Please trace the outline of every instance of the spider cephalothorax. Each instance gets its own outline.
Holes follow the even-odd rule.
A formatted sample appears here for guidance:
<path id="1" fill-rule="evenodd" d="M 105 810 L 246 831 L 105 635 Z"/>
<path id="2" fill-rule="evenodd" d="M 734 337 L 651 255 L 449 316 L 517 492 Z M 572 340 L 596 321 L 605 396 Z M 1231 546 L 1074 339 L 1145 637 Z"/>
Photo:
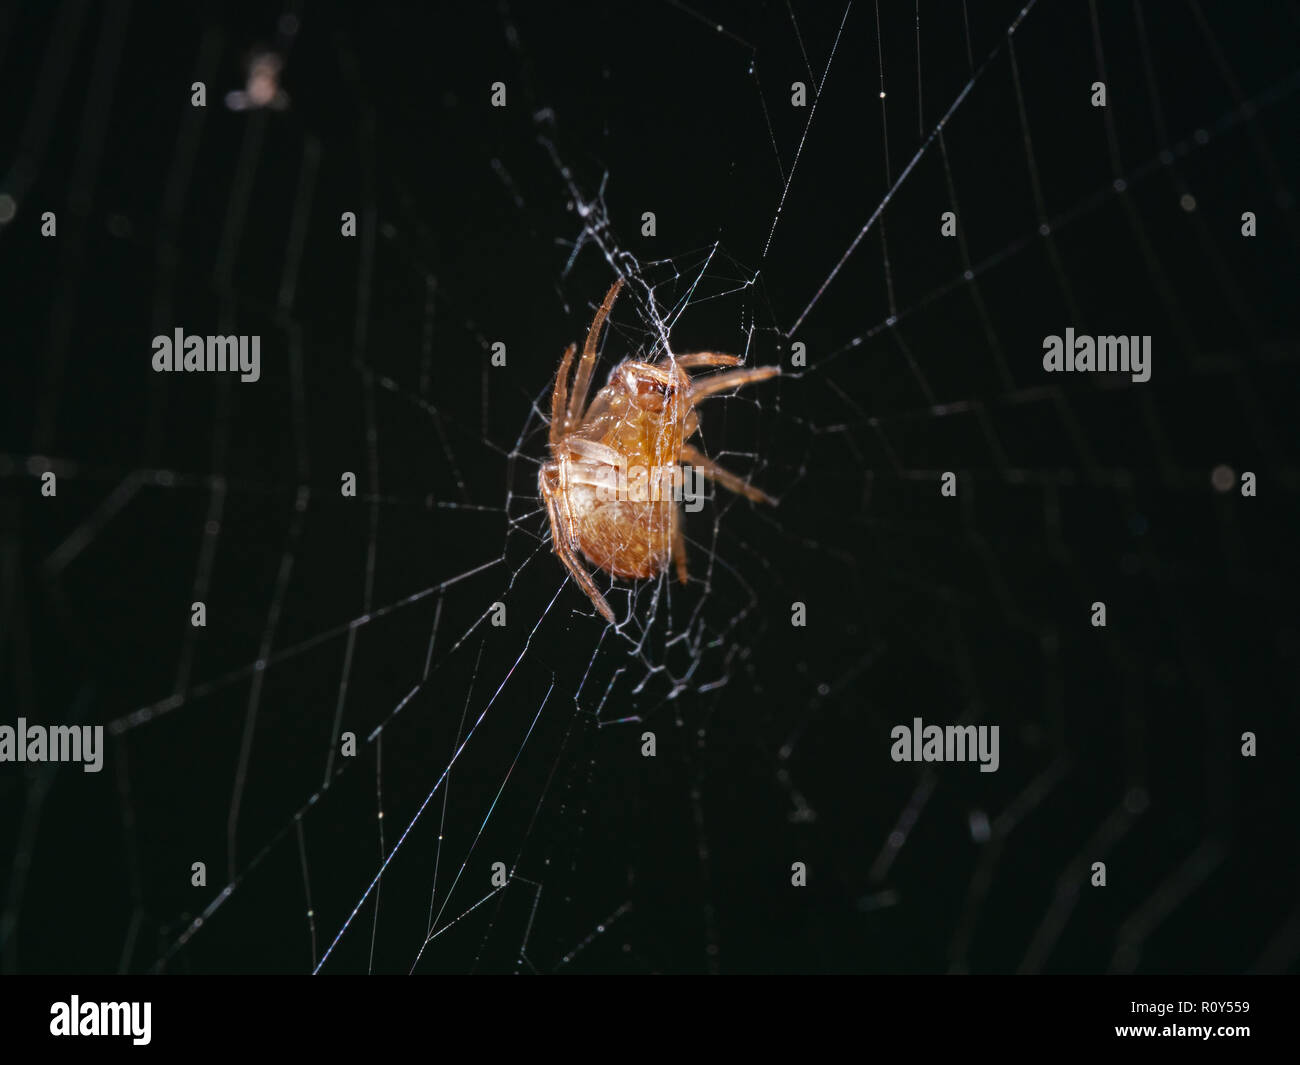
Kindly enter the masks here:
<path id="1" fill-rule="evenodd" d="M 647 578 L 664 571 L 671 556 L 682 584 L 688 579 L 681 511 L 671 486 L 680 484 L 679 467 L 685 463 L 724 487 L 757 502 L 775 503 L 769 496 L 716 464 L 687 442 L 700 426 L 694 407 L 708 396 L 772 378 L 780 373 L 779 367 L 737 369 L 696 380 L 688 376 L 687 369 L 739 365 L 738 357 L 706 351 L 664 358 L 655 363 L 625 360 L 611 372 L 607 383 L 584 409 L 594 366 L 598 336 L 623 283 L 621 277 L 612 284 L 590 327 L 570 390 L 569 376 L 577 346 L 570 344 L 563 357 L 553 391 L 549 440 L 551 458 L 539 471 L 539 489 L 549 517 L 554 550 L 602 615 L 613 623 L 613 612 L 577 556 L 578 551 L 600 569 L 618 577 Z"/>

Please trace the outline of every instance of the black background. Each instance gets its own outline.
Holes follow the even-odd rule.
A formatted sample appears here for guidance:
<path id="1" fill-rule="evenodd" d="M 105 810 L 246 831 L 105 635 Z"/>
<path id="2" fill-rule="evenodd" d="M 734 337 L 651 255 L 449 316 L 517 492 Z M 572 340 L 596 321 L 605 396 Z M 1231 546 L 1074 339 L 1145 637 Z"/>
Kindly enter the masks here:
<path id="1" fill-rule="evenodd" d="M 1098 66 L 1089 4 L 1036 4 L 1008 38 L 1019 4 L 925 5 L 914 5 L 794 6 L 809 72 L 787 6 L 310 6 L 287 58 L 288 111 L 230 113 L 222 103 L 250 49 L 276 41 L 276 16 L 261 5 L 54 5 L 9 15 L 0 58 L 0 172 L 19 212 L 0 232 L 3 413 L 3 718 L 110 724 L 181 689 L 181 704 L 112 737 L 105 771 L 0 769 L 3 966 L 9 971 L 311 971 L 475 722 L 474 738 L 384 871 L 323 971 L 1237 972 L 1297 966 L 1295 517 L 1295 9 L 1284 5 L 1143 5 L 1151 81 L 1132 5 L 1097 4 L 1110 109 L 1088 105 Z M 807 344 L 809 369 L 703 410 L 705 447 L 781 498 L 774 513 L 721 497 L 688 525 L 696 583 L 672 597 L 671 620 L 701 642 L 666 646 L 662 605 L 640 655 L 633 646 L 658 586 L 639 587 L 627 639 L 603 629 L 552 557 L 534 495 L 543 401 L 565 343 L 580 337 L 614 272 L 593 238 L 569 255 L 603 180 L 604 241 L 666 307 L 678 307 L 714 242 L 719 246 L 671 339 L 678 352 L 715 346 L 788 367 L 791 341 Z M 1150 383 L 1045 376 L 1041 338 L 1069 327 L 1154 337 Z M 151 373 L 150 338 L 176 327 L 262 335 L 261 382 Z M 893 764 L 888 730 L 913 718 L 999 725 L 1001 769 Z M 614 315 L 605 355 L 653 348 L 646 286 L 635 281 Z M 363 750 L 320 791 L 346 663 L 342 719 Z M 249 690 L 287 550 L 293 558 L 252 725 Z M 204 631 L 187 624 L 215 497 L 220 499 Z M 421 955 L 441 823 L 440 893 L 460 874 L 435 938 Z M 885 196 L 887 208 L 792 337 L 789 329 Z M 1213 491 L 1209 472 L 1220 463 L 1258 475 L 1258 497 Z M 296 204 L 307 226 L 292 300 L 281 295 Z M 246 733 L 250 754 L 232 855 L 228 843 L 235 773 Z M 891 863 L 880 855 L 910 803 L 919 813 Z M 957 210 L 974 286 L 960 242 L 939 236 L 939 213 Z M 808 81 L 816 111 L 789 106 L 793 80 Z M 478 621 L 496 599 L 509 606 L 504 630 Z M 49 461 L 61 479 L 51 501 L 34 475 Z M 358 472 L 360 498 L 339 498 L 342 470 Z M 1007 830 L 973 840 L 973 811 Z M 959 472 L 958 499 L 938 495 L 943 470 Z M 189 107 L 195 78 L 208 82 L 207 112 Z M 58 212 L 58 238 L 39 236 L 40 211 Z M 339 236 L 341 211 L 357 211 L 361 235 Z M 489 896 L 494 860 L 516 878 Z M 1239 756 L 1244 729 L 1260 737 L 1256 759 Z M 507 343 L 507 367 L 488 367 L 492 341 Z M 1087 885 L 1094 860 L 1109 866 L 1104 890 Z M 1107 628 L 1089 626 L 1092 601 L 1107 602 Z M 976 72 L 938 141 L 927 139 Z M 493 81 L 508 85 L 508 107 L 488 106 Z M 189 886 L 194 860 L 208 863 L 208 887 Z M 1242 210 L 1257 213 L 1259 236 L 1240 236 Z M 807 604 L 808 627 L 789 626 L 792 602 Z M 433 671 L 420 684 L 436 614 Z"/>

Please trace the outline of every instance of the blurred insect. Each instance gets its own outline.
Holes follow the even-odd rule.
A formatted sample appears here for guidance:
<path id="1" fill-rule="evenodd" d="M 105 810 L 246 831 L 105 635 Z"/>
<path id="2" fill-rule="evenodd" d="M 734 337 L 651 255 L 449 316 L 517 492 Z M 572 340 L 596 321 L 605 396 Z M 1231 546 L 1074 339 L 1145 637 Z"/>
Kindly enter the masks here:
<path id="1" fill-rule="evenodd" d="M 289 106 L 289 97 L 279 85 L 279 76 L 284 64 L 283 57 L 273 52 L 261 52 L 253 55 L 249 62 L 245 89 L 228 92 L 225 98 L 226 106 L 233 111 L 253 110 L 264 108 L 283 110 Z"/>
<path id="2" fill-rule="evenodd" d="M 578 557 L 578 551 L 600 569 L 621 578 L 648 578 L 663 572 L 672 558 L 680 583 L 687 581 L 687 562 L 681 510 L 676 499 L 655 492 L 651 481 L 636 481 L 628 492 L 627 470 L 678 471 L 679 464 L 690 464 L 703 476 L 754 501 L 775 504 L 774 499 L 718 465 L 688 442 L 701 425 L 695 407 L 706 397 L 779 376 L 779 367 L 738 369 L 693 380 L 686 370 L 739 365 L 738 356 L 701 351 L 652 362 L 625 360 L 612 369 L 607 383 L 584 409 L 594 366 L 598 336 L 623 283 L 621 278 L 613 282 L 591 324 L 570 388 L 568 383 L 577 345 L 570 344 L 563 356 L 552 395 L 549 443 L 551 458 L 539 471 L 539 491 L 547 507 L 554 551 L 604 618 L 613 624 L 615 615 Z M 611 484 L 625 486 L 623 491 L 610 493 Z"/>

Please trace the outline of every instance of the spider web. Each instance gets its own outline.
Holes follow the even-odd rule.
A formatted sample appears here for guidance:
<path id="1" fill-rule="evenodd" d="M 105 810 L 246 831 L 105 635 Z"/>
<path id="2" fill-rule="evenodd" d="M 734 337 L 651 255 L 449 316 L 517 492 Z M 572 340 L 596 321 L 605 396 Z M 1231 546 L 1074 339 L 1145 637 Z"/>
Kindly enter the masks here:
<path id="1" fill-rule="evenodd" d="M 7 719 L 106 726 L 106 770 L 4 765 L 0 855 L 7 858 L 0 950 L 6 970 L 238 971 L 1281 970 L 1300 955 L 1295 854 L 1278 788 L 1295 741 L 1297 631 L 1288 611 L 1297 474 L 1287 420 L 1296 398 L 1295 91 L 1295 8 L 1078 4 L 668 6 L 442 14 L 220 11 L 205 23 L 170 8 L 92 10 L 70 0 L 0 27 L 4 115 L 3 254 L 24 269 L 5 287 L 6 348 L 15 352 L 4 453 L 2 662 Z M 716 489 L 687 523 L 691 581 L 600 582 L 621 622 L 608 628 L 554 557 L 536 486 L 554 372 L 615 274 L 629 280 L 606 330 L 595 385 L 620 357 L 719 349 L 784 375 L 701 406 L 701 448 L 780 500 L 766 509 Z M 260 382 L 147 372 L 148 338 L 181 324 L 188 332 L 262 335 Z M 1152 382 L 1042 373 L 1042 337 L 1065 329 L 1154 336 Z M 999 725 L 1001 768 L 892 763 L 889 729 L 913 721 Z M 284 55 L 288 109 L 228 111 L 221 102 L 259 47 Z M 38 236 L 44 209 L 59 212 L 58 241 Z M 1242 731 L 1262 736 L 1258 760 L 1240 758 Z M 208 85 L 208 108 L 189 107 L 190 82 Z M 1257 212 L 1259 237 L 1240 237 L 1242 211 Z M 1235 489 L 1245 470 L 1259 475 L 1257 499 Z M 1087 883 L 1096 860 L 1109 863 L 1105 890 Z M 1108 603 L 1107 628 L 1087 623 L 1095 600 Z M 1089 106 L 1093 81 L 1108 84 L 1108 107 Z M 58 475 L 58 496 L 39 497 L 42 472 Z"/>

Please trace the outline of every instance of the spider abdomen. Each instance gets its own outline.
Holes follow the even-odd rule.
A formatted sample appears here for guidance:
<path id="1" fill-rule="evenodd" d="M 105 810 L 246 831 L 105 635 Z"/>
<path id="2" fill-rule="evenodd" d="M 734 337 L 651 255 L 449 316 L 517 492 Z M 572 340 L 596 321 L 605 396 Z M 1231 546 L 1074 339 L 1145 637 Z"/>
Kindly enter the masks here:
<path id="1" fill-rule="evenodd" d="M 582 463 L 570 463 L 565 471 L 567 483 L 561 515 L 574 546 L 597 567 L 620 578 L 641 579 L 656 576 L 666 568 L 671 555 L 676 503 L 672 498 L 649 499 L 645 484 L 620 477 L 615 467 L 603 466 L 597 469 Z M 560 472 L 551 466 L 551 478 L 558 483 Z"/>
<path id="2" fill-rule="evenodd" d="M 666 568 L 670 554 L 673 502 L 644 503 L 614 502 L 598 504 L 579 530 L 579 545 L 582 553 L 598 567 L 618 577 L 636 579 L 654 577 Z"/>

